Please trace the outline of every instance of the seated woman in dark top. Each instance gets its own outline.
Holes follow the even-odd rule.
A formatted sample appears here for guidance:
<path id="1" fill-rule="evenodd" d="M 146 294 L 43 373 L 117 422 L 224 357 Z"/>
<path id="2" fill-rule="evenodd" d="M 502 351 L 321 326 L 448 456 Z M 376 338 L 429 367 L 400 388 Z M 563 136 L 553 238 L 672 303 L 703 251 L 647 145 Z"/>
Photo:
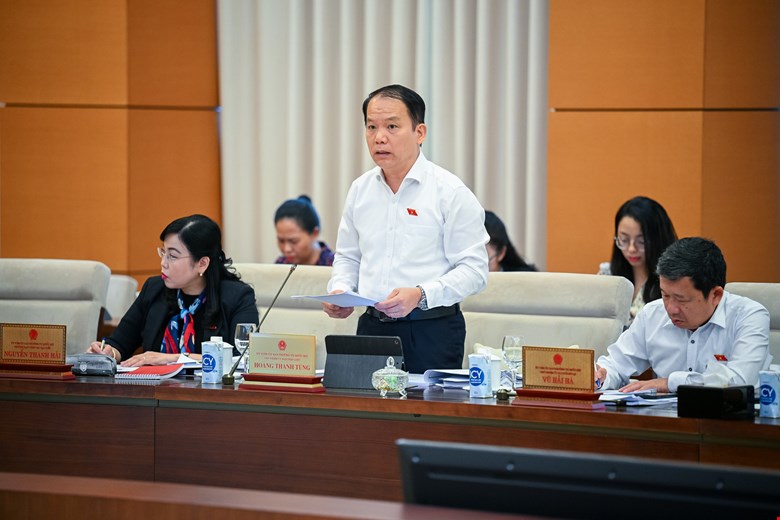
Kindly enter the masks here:
<path id="1" fill-rule="evenodd" d="M 302 195 L 295 199 L 286 200 L 277 210 L 274 217 L 277 236 L 277 244 L 282 255 L 276 259 L 275 264 L 291 264 L 329 266 L 333 265 L 334 253 L 324 242 L 319 240 L 320 226 L 320 220 L 308 196 Z"/>
<path id="2" fill-rule="evenodd" d="M 489 242 L 486 247 L 489 261 L 489 271 L 537 271 L 535 266 L 527 263 L 519 254 L 514 247 L 510 240 L 504 224 L 494 212 L 485 210 L 485 226 L 490 238 Z"/>
<path id="3" fill-rule="evenodd" d="M 254 290 L 240 279 L 231 266 L 232 262 L 222 251 L 220 228 L 214 221 L 204 215 L 193 215 L 174 220 L 161 232 L 162 247 L 156 248 L 161 260 L 161 275 L 150 278 L 145 282 L 138 296 L 102 349 L 100 341 L 92 343 L 89 350 L 112 356 L 124 366 L 161 365 L 176 361 L 182 352 L 197 360 L 201 358 L 201 342 L 209 340 L 211 336 L 219 336 L 234 345 L 234 331 L 238 323 L 258 323 L 258 318 Z M 140 354 L 132 355 L 140 347 L 144 350 Z"/>

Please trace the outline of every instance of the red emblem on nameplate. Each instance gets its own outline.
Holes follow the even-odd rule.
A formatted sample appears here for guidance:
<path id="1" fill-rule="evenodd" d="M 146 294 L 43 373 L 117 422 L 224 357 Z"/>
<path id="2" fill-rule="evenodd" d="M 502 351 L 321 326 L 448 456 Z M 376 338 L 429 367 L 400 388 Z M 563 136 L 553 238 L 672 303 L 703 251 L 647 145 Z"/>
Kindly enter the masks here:
<path id="1" fill-rule="evenodd" d="M 555 365 L 561 365 L 563 361 L 563 359 L 562 355 L 558 354 L 555 354 L 553 357 L 553 361 Z"/>
<path id="2" fill-rule="evenodd" d="M 725 355 L 721 354 L 715 354 L 714 357 L 717 361 L 722 362 L 727 362 L 728 360 L 728 359 Z"/>
<path id="3" fill-rule="evenodd" d="M 407 208 L 407 211 L 409 215 L 414 216 L 418 216 L 418 215 L 415 209 L 411 208 Z"/>
<path id="4" fill-rule="evenodd" d="M 29 332 L 29 336 L 30 340 L 34 341 L 37 340 L 38 336 L 38 331 L 34 329 L 31 329 Z"/>
<path id="5" fill-rule="evenodd" d="M 280 340 L 278 344 L 278 348 L 283 351 L 287 348 L 287 344 L 284 340 Z"/>

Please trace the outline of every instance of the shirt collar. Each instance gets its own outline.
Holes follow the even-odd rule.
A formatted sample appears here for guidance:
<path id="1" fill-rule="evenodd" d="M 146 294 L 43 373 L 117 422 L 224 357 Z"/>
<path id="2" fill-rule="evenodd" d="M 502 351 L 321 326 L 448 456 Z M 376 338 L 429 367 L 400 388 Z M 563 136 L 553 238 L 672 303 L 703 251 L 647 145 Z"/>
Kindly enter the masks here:
<path id="1" fill-rule="evenodd" d="M 725 308 L 728 297 L 728 293 L 724 289 L 723 295 L 712 316 L 704 326 L 711 323 L 722 328 L 726 328 L 726 312 Z"/>
<path id="2" fill-rule="evenodd" d="M 427 160 L 421 148 L 416 160 L 402 181 L 402 186 L 408 179 L 411 181 L 421 182 L 426 171 L 425 165 L 427 164 Z M 384 184 L 386 184 L 381 168 L 376 165 L 375 172 L 375 177 Z"/>

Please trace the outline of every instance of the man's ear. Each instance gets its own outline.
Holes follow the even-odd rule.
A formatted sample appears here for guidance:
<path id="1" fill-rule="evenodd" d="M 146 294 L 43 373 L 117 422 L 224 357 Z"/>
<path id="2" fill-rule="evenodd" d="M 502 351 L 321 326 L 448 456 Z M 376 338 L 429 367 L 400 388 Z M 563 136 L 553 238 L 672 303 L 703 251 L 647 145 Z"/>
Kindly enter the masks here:
<path id="1" fill-rule="evenodd" d="M 419 123 L 416 128 L 415 131 L 417 138 L 418 146 L 422 145 L 427 135 L 427 126 L 423 123 Z"/>
<path id="2" fill-rule="evenodd" d="M 723 297 L 724 291 L 723 287 L 719 286 L 716 287 L 711 290 L 711 294 L 713 298 L 713 302 L 715 306 L 717 306 Z"/>

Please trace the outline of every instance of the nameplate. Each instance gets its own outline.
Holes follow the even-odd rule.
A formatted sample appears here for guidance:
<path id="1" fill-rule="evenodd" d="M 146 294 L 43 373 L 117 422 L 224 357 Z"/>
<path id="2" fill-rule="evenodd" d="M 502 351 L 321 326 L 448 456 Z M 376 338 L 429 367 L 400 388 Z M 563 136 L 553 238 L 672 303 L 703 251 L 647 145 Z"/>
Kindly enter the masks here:
<path id="1" fill-rule="evenodd" d="M 593 394 L 594 390 L 594 351 L 590 349 L 577 349 L 531 346 L 523 346 L 523 389 L 578 392 Z"/>
<path id="2" fill-rule="evenodd" d="M 18 324 L 0 323 L 0 344 L 2 348 L 0 352 L 0 361 L 4 363 L 20 363 L 61 365 L 66 363 L 66 325 L 34 324 Z"/>
<path id="3" fill-rule="evenodd" d="M 302 376 L 314 376 L 316 367 L 316 336 L 310 335 L 277 334 L 263 333 L 254 333 L 250 335 L 248 372 L 255 374 L 280 374 Z"/>

